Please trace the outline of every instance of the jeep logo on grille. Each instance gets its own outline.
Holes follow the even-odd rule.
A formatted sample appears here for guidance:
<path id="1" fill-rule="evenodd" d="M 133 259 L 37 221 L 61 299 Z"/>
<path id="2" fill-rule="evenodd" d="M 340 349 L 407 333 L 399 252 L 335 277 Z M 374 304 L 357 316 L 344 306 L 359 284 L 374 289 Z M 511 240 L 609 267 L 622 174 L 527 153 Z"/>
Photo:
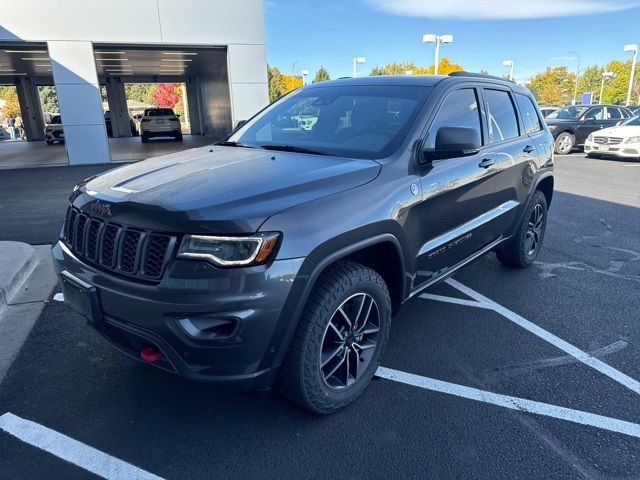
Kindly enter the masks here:
<path id="1" fill-rule="evenodd" d="M 93 212 L 99 215 L 106 216 L 110 216 L 111 214 L 111 206 L 109 203 L 99 202 L 101 201 L 96 201 L 96 202 L 92 204 L 90 208 L 92 212 Z"/>

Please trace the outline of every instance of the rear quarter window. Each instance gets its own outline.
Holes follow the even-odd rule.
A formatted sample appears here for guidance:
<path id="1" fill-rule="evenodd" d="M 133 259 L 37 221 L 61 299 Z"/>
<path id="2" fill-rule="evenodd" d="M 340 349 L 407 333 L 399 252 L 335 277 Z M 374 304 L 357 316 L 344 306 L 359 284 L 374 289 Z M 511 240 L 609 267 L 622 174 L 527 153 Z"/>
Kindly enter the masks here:
<path id="1" fill-rule="evenodd" d="M 542 125 L 535 106 L 532 99 L 525 95 L 515 93 L 516 101 L 520 110 L 526 134 L 534 133 L 542 130 Z"/>

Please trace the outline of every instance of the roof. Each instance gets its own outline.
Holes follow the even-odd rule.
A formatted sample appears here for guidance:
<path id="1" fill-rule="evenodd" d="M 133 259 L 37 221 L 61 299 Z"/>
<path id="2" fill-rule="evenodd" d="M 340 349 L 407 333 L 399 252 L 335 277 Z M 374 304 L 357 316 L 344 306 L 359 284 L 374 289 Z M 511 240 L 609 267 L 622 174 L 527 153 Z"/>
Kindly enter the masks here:
<path id="1" fill-rule="evenodd" d="M 355 78 L 349 77 L 332 80 L 309 85 L 304 88 L 315 88 L 329 86 L 342 86 L 346 85 L 371 86 L 379 85 L 390 86 L 410 86 L 433 87 L 444 81 L 455 83 L 469 80 L 509 86 L 516 91 L 522 90 L 526 91 L 526 88 L 520 86 L 513 82 L 498 77 L 468 72 L 454 72 L 454 75 L 396 75 L 374 76 L 359 77 Z"/>

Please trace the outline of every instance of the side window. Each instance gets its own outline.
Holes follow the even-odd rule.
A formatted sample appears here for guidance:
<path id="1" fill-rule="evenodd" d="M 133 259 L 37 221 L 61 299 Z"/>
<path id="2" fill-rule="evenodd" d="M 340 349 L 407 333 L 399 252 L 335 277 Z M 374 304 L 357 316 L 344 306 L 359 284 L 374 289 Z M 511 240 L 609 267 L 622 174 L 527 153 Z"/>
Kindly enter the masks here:
<path id="1" fill-rule="evenodd" d="M 529 134 L 540 131 L 542 128 L 540 120 L 538 116 L 537 111 L 533 102 L 528 96 L 520 94 L 514 94 L 520 110 L 525 128 L 525 133 Z"/>
<path id="2" fill-rule="evenodd" d="M 625 110 L 624 109 L 620 109 L 622 117 L 623 118 L 630 118 L 630 117 L 629 113 Z"/>
<path id="3" fill-rule="evenodd" d="M 519 131 L 517 117 L 509 93 L 505 91 L 485 89 L 483 92 L 486 102 L 489 140 L 490 143 L 496 143 L 505 140 L 518 137 Z"/>
<path id="4" fill-rule="evenodd" d="M 446 97 L 439 110 L 429 130 L 425 145 L 427 149 L 431 150 L 435 149 L 435 141 L 438 130 L 443 127 L 461 127 L 472 128 L 478 131 L 478 137 L 482 138 L 480 117 L 475 89 L 460 89 L 451 93 Z"/>
<path id="5" fill-rule="evenodd" d="M 584 118 L 586 120 L 600 120 L 604 119 L 604 109 L 601 107 L 597 107 L 589 110 L 585 113 Z"/>
<path id="6" fill-rule="evenodd" d="M 621 119 L 622 115 L 619 109 L 618 108 L 608 107 L 607 110 L 608 115 L 608 119 Z"/>

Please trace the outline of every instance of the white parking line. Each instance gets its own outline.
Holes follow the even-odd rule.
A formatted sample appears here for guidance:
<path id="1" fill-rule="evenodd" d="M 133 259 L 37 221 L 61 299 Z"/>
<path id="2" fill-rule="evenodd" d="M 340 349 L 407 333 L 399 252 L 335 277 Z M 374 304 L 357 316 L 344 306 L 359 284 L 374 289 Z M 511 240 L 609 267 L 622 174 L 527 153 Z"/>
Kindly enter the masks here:
<path id="1" fill-rule="evenodd" d="M 28 444 L 34 446 L 106 479 L 131 480 L 162 480 L 162 478 L 102 452 L 96 449 L 39 424 L 19 417 L 10 413 L 6 413 L 0 416 L 0 429 Z"/>
<path id="2" fill-rule="evenodd" d="M 521 327 L 570 355 L 579 361 L 607 376 L 635 393 L 640 394 L 640 382 L 619 371 L 598 359 L 544 329 L 477 292 L 455 280 L 451 278 L 445 281 L 451 286 L 485 306 L 481 308 L 489 308 Z"/>
<path id="3" fill-rule="evenodd" d="M 528 413 L 533 413 L 584 425 L 595 427 L 640 438 L 640 425 L 625 421 L 591 413 L 515 397 L 490 392 L 404 372 L 383 367 L 379 367 L 376 373 L 378 377 L 429 390 L 448 394 L 463 398 L 474 400 Z"/>

